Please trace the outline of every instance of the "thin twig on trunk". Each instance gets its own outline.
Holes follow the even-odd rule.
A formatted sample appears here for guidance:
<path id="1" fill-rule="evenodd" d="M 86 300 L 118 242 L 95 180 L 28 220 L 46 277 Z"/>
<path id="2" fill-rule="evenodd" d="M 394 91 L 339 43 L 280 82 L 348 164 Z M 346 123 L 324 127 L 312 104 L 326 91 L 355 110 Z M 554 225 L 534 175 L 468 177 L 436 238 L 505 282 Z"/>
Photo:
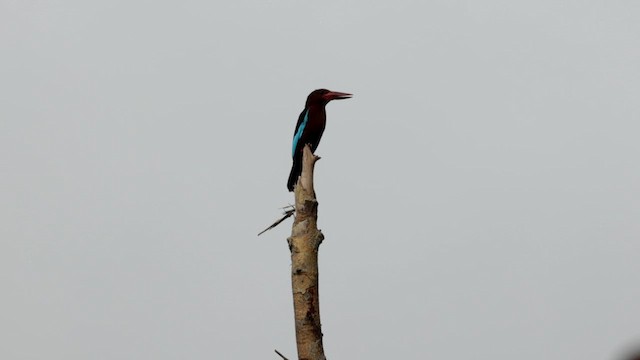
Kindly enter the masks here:
<path id="1" fill-rule="evenodd" d="M 283 216 L 279 219 L 277 220 L 271 225 L 259 233 L 258 232 L 258 236 L 259 236 L 269 230 L 273 229 L 285 220 L 293 215 L 295 211 L 295 209 L 293 206 L 289 205 L 289 206 L 283 208 Z"/>
<path id="2" fill-rule="evenodd" d="M 286 357 L 277 350 L 274 350 L 282 359 L 287 360 L 288 360 Z"/>

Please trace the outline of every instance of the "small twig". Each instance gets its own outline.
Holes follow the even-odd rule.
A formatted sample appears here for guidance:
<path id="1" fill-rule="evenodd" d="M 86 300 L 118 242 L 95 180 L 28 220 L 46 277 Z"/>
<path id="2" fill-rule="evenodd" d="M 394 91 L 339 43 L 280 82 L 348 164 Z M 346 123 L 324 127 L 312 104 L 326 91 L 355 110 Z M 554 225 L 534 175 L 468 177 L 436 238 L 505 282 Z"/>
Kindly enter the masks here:
<path id="1" fill-rule="evenodd" d="M 274 350 L 282 359 L 287 360 L 288 360 L 286 357 L 279 352 L 277 351 L 279 350 Z"/>
<path id="2" fill-rule="evenodd" d="M 258 236 L 259 236 L 265 232 L 274 228 L 285 220 L 290 217 L 295 213 L 295 209 L 294 206 L 290 205 L 286 207 L 281 208 L 284 210 L 283 215 L 283 217 L 278 220 L 264 230 L 259 233 Z"/>

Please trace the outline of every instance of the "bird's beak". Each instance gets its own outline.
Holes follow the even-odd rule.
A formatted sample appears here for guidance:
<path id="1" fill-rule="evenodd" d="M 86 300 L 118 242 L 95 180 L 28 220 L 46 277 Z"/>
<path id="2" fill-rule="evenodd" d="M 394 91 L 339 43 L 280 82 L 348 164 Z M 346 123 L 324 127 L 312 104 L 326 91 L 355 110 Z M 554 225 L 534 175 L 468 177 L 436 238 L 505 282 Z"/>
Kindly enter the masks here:
<path id="1" fill-rule="evenodd" d="M 330 91 L 322 96 L 328 101 L 342 99 L 347 99 L 352 97 L 352 94 L 339 92 Z"/>

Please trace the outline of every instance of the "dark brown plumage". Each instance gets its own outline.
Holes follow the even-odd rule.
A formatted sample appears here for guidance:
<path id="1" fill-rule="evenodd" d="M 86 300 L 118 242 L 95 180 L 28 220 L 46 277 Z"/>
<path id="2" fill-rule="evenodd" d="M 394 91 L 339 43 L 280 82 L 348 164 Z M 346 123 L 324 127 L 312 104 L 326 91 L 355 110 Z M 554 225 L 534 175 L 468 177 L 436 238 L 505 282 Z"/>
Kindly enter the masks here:
<path id="1" fill-rule="evenodd" d="M 293 162 L 287 185 L 288 191 L 293 191 L 302 170 L 302 151 L 305 145 L 309 144 L 313 153 L 317 149 L 326 125 L 326 115 L 325 106 L 332 100 L 351 98 L 351 94 L 330 91 L 325 89 L 319 89 L 310 93 L 307 98 L 304 110 L 300 113 L 294 133 L 292 151 Z"/>

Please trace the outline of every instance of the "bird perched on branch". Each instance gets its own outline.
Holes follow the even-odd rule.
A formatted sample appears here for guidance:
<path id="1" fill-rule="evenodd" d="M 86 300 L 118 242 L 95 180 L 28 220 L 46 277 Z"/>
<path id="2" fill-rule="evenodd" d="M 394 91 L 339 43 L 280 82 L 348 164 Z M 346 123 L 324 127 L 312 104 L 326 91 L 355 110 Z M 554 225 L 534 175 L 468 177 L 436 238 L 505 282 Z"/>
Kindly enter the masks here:
<path id="1" fill-rule="evenodd" d="M 318 146 L 326 125 L 326 114 L 325 107 L 330 100 L 346 99 L 350 98 L 352 94 L 332 91 L 325 89 L 319 89 L 312 92 L 308 95 L 304 109 L 299 116 L 293 138 L 292 151 L 293 163 L 287 185 L 289 191 L 293 191 L 302 170 L 303 149 L 306 144 L 310 144 L 313 153 Z"/>

